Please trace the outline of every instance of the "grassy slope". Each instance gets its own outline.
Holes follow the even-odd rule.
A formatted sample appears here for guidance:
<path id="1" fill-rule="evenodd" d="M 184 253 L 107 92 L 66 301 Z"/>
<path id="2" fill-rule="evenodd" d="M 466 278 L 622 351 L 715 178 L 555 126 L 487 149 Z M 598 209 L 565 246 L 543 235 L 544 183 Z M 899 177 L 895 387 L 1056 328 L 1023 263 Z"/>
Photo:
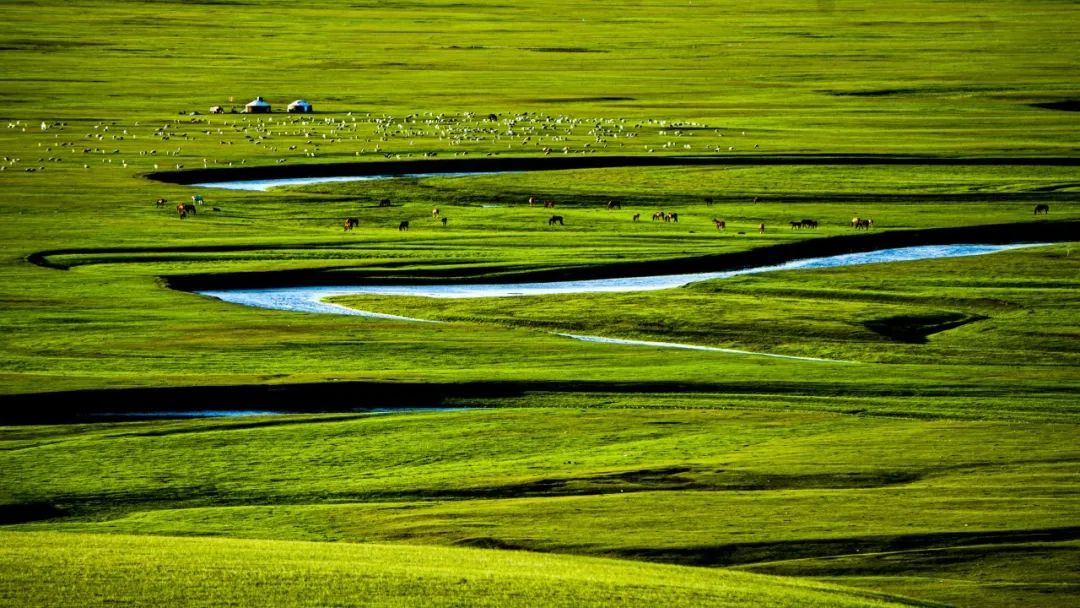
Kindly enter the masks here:
<path id="1" fill-rule="evenodd" d="M 6 503 L 27 505 L 21 511 L 7 510 L 8 518 L 65 517 L 17 526 L 21 530 L 138 534 L 238 536 L 248 538 L 476 546 L 610 556 L 695 565 L 760 567 L 794 575 L 797 564 L 771 564 L 777 560 L 885 553 L 896 554 L 872 572 L 808 564 L 806 573 L 928 599 L 953 601 L 963 595 L 955 586 L 905 584 L 918 565 L 904 560 L 902 551 L 974 547 L 953 562 L 970 566 L 951 572 L 968 596 L 1006 603 L 1017 596 L 993 583 L 998 578 L 1037 586 L 1061 603 L 1075 596 L 1067 572 L 1075 556 L 1064 543 L 1075 539 L 1078 508 L 1073 424 L 897 420 L 828 414 L 707 410 L 501 409 L 469 412 L 350 417 L 134 423 L 63 427 L 30 427 L 8 431 L 3 463 Z M 1006 567 L 1019 544 L 1049 542 L 1050 558 L 1041 570 Z M 979 560 L 1002 560 L 995 580 L 983 580 Z"/>
<path id="2" fill-rule="evenodd" d="M 146 606 L 270 605 L 279 606 L 373 605 L 390 606 L 430 605 L 435 606 L 607 606 L 614 602 L 631 606 L 653 606 L 659 602 L 675 606 L 884 606 L 905 605 L 887 598 L 811 582 L 797 582 L 765 576 L 616 561 L 462 549 L 438 549 L 380 545 L 342 545 L 296 542 L 266 542 L 224 539 L 205 540 L 42 533 L 26 534 L 1 532 L 0 567 L 7 573 L 0 584 L 0 603 L 5 605 L 104 606 L 119 603 Z M 102 594 L 99 589 L 112 589 L 112 595 Z"/>

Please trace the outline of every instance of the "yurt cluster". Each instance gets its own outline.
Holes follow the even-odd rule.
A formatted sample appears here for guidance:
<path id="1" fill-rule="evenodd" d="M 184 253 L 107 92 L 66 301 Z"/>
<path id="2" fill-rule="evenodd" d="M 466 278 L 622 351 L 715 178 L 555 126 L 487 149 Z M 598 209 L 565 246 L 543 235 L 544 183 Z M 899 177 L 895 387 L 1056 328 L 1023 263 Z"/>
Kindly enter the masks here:
<path id="1" fill-rule="evenodd" d="M 271 113 L 272 109 L 271 104 L 258 95 L 255 99 L 245 105 L 243 113 Z M 313 113 L 313 108 L 311 103 L 303 99 L 298 99 L 287 105 L 287 113 Z M 220 114 L 225 112 L 224 108 L 218 104 L 210 108 L 210 112 L 214 114 Z"/>

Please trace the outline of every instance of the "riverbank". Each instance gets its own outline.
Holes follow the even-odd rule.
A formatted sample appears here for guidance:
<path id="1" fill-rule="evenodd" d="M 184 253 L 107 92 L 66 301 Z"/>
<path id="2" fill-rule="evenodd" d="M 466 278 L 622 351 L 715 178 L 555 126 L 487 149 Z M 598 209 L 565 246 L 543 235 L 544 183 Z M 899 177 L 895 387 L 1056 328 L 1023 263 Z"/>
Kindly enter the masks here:
<path id="1" fill-rule="evenodd" d="M 606 279 L 639 276 L 729 271 L 758 266 L 772 266 L 803 258 L 822 257 L 892 248 L 959 243 L 984 244 L 1003 244 L 1029 242 L 1062 242 L 1080 240 L 1080 221 L 1038 221 L 1009 224 L 871 232 L 786 243 L 740 252 L 690 257 L 680 259 L 607 263 L 600 265 L 579 265 L 568 268 L 517 271 L 495 270 L 483 267 L 410 269 L 405 277 L 402 272 L 371 273 L 346 269 L 320 270 L 299 270 L 205 274 L 180 274 L 161 277 L 170 288 L 186 291 L 340 285 L 360 282 L 381 285 L 392 285 L 432 283 L 458 284 L 482 280 L 487 283 L 502 284 L 529 281 L 539 282 Z M 79 253 L 145 253 L 157 251 L 152 249 L 117 249 L 104 250 L 60 250 L 35 254 L 31 261 L 44 266 L 52 255 Z M 241 251 L 233 245 L 226 250 L 211 247 L 169 248 L 170 252 L 187 251 L 192 252 Z"/>
<path id="2" fill-rule="evenodd" d="M 355 176 L 399 176 L 415 174 L 461 173 L 465 174 L 524 171 L 544 171 L 628 167 L 655 167 L 688 165 L 775 166 L 916 165 L 934 166 L 1080 166 L 1080 157 L 989 156 L 981 157 L 962 157 L 889 154 L 814 154 L 734 155 L 706 156 L 635 156 L 601 155 L 534 157 L 500 157 L 378 161 L 364 162 L 332 162 L 317 164 L 227 167 L 151 172 L 143 175 L 148 179 L 165 183 L 183 185 L 204 184 L 209 186 L 211 182 L 224 182 L 303 178 Z"/>

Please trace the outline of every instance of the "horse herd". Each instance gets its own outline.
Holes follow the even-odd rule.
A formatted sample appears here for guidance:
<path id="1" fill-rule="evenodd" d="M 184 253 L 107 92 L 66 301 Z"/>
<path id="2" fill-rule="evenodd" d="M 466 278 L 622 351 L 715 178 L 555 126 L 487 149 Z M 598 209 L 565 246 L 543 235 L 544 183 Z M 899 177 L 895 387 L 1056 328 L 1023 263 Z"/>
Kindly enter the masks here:
<path id="1" fill-rule="evenodd" d="M 180 219 L 184 219 L 189 215 L 197 215 L 197 204 L 205 202 L 201 195 L 192 195 L 190 204 L 185 202 L 177 204 L 175 208 Z M 814 229 L 819 228 L 819 223 L 816 219 L 804 218 L 798 221 L 789 221 L 791 230 Z M 850 226 L 856 230 L 869 230 L 874 227 L 873 219 L 856 216 L 851 219 Z M 678 223 L 678 213 L 659 210 L 652 214 L 652 221 L 658 221 Z M 343 229 L 347 232 L 359 227 L 359 217 L 346 217 L 343 222 Z M 444 228 L 448 223 L 448 217 L 442 216 L 439 208 L 432 208 L 432 218 L 440 221 Z M 564 217 L 560 215 L 552 215 L 548 220 L 548 226 L 558 225 L 565 226 Z M 1034 215 L 1049 214 L 1049 204 L 1037 204 L 1034 208 Z M 718 231 L 724 231 L 727 225 L 724 219 L 712 218 L 712 222 Z M 622 206 L 618 201 L 611 200 L 606 204 L 609 210 L 617 209 L 621 210 Z M 398 231 L 408 231 L 410 224 L 407 219 L 398 224 Z M 160 198 L 155 201 L 158 208 L 167 207 L 168 199 Z M 382 199 L 379 203 L 380 207 L 391 207 L 389 199 Z M 543 202 L 544 208 L 554 208 L 555 202 L 548 200 Z M 530 196 L 528 200 L 529 207 L 533 206 L 537 201 L 536 196 Z M 762 222 L 758 226 L 758 233 L 765 233 L 766 225 Z M 641 214 L 636 212 L 632 217 L 632 222 L 639 222 Z M 220 211 L 217 207 L 213 211 Z"/>

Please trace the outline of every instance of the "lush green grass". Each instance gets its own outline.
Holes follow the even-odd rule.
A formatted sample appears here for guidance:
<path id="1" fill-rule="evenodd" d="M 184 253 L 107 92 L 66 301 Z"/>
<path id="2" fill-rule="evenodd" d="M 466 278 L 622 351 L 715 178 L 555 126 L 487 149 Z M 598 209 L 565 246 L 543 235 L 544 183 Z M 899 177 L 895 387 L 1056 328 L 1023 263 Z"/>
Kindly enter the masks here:
<path id="1" fill-rule="evenodd" d="M 18 525 L 21 530 L 136 534 L 229 536 L 249 538 L 477 546 L 621 557 L 697 565 L 773 568 L 776 560 L 975 546 L 989 560 L 997 559 L 994 549 L 1037 540 L 1055 544 L 1075 538 L 1079 511 L 1073 424 L 925 421 L 824 414 L 670 409 L 511 409 L 385 416 L 186 421 L 35 427 L 7 430 L 2 475 L 7 503 L 27 506 L 4 512 L 8 518 L 63 517 Z M 854 584 L 951 602 L 959 591 L 950 586 L 900 588 L 910 566 L 900 554 Z M 982 587 L 978 568 L 953 574 L 962 584 L 999 603 L 1016 596 Z M 1017 583 L 1044 583 L 1056 577 L 1002 566 Z M 1062 604 L 1075 595 L 1073 587 L 1044 585 Z M 835 577 L 848 571 L 807 566 L 807 576 Z"/>
<path id="2" fill-rule="evenodd" d="M 1078 175 L 1070 166 L 835 166 L 630 168 L 398 180 L 250 194 L 162 184 L 142 177 L 156 170 L 402 159 L 635 155 L 913 154 L 952 157 L 1068 157 L 1078 152 L 1076 113 L 1032 105 L 1080 99 L 1076 3 L 915 1 L 889 6 L 860 2 L 642 2 L 589 6 L 562 1 L 342 3 L 49 1 L 4 3 L 0 104 L 0 395 L 73 389 L 364 381 L 548 383 L 513 399 L 458 399 L 444 404 L 523 407 L 407 417 L 301 417 L 251 421 L 174 421 L 0 429 L 0 515 L 23 532 L 5 531 L 0 556 L 3 602 L 19 606 L 100 603 L 413 603 L 419 592 L 449 604 L 594 603 L 800 605 L 875 602 L 873 598 L 731 572 L 592 560 L 597 555 L 713 566 L 733 565 L 960 605 L 1075 604 L 1077 288 L 1075 245 L 1066 244 L 969 259 L 746 277 L 660 293 L 458 302 L 388 299 L 349 300 L 356 306 L 454 321 L 436 326 L 246 309 L 166 288 L 162 276 L 301 269 L 382 276 L 495 276 L 623 262 L 675 260 L 848 234 L 851 216 L 872 217 L 878 231 L 1080 219 Z M 853 361 L 829 363 L 580 343 L 550 335 L 551 330 L 680 342 Z M 238 106 L 257 95 L 281 106 L 300 96 L 315 103 L 315 116 L 205 116 L 209 105 Z M 452 550 L 448 545 L 527 548 L 571 557 Z M 182 222 L 171 206 L 199 192 L 208 202 Z M 111 534 L 244 536 L 248 541 L 130 537 Z M 294 543 L 312 540 L 397 543 L 424 547 Z M 678 225 L 647 220 L 660 208 L 681 214 Z M 69 270 L 33 265 L 27 256 L 59 249 L 45 261 Z M 527 207 L 528 196 L 556 201 L 556 211 Z M 817 231 L 789 229 L 802 217 L 821 221 Z M 340 221 L 359 216 L 360 229 L 345 234 Z M 1036 203 L 1050 204 L 1049 216 L 1032 218 Z M 565 215 L 566 227 L 548 227 L 551 214 Z M 430 218 L 435 206 L 450 220 L 445 227 Z M 259 403 L 197 405 L 259 408 Z"/>
<path id="3" fill-rule="evenodd" d="M 120 604 L 150 606 L 268 605 L 281 606 L 410 606 L 419 604 L 435 606 L 608 606 L 613 602 L 630 606 L 654 606 L 659 603 L 676 606 L 889 606 L 910 604 L 879 594 L 870 594 L 829 585 L 741 573 L 606 560 L 519 553 L 381 545 L 350 545 L 296 542 L 266 542 L 225 539 L 206 540 L 43 533 L 0 533 L 0 568 L 6 573 L 0 585 L 0 603 L 11 606 L 110 606 Z"/>
<path id="4" fill-rule="evenodd" d="M 1078 585 L 1077 575 L 1080 556 L 1076 542 L 1053 543 L 1008 543 L 862 554 L 818 559 L 804 559 L 751 566 L 750 570 L 792 576 L 802 576 L 918 597 L 931 597 L 951 605 L 984 607 L 1051 604 L 1053 597 L 1064 589 L 1075 590 Z"/>

